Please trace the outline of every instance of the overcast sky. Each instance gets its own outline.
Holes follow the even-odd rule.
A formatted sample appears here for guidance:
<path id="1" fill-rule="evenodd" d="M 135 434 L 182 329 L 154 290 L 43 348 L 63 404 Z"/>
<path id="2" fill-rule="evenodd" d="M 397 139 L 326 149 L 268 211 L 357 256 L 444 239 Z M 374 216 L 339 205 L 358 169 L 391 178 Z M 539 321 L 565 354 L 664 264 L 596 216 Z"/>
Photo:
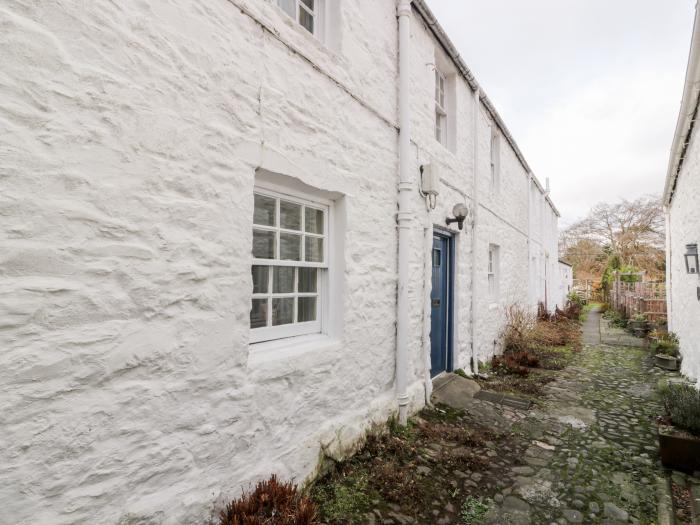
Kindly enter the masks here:
<path id="1" fill-rule="evenodd" d="M 694 14 L 694 0 L 428 0 L 429 5 L 507 124 L 534 172 L 543 183 L 548 176 L 552 186 L 552 196 L 562 215 L 561 226 L 583 216 L 594 203 L 661 192 L 683 87 Z"/>

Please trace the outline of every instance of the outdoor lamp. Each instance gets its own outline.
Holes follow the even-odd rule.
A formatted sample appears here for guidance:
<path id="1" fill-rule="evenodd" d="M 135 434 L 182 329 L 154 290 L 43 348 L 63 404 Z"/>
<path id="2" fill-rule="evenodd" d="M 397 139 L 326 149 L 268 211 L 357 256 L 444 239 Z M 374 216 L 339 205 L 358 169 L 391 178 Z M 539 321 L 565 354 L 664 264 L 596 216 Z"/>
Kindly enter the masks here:
<path id="1" fill-rule="evenodd" d="M 685 261 L 687 273 L 692 274 L 699 274 L 699 266 L 698 249 L 697 244 L 687 244 L 686 247 Z"/>
<path id="2" fill-rule="evenodd" d="M 465 203 L 459 203 L 454 206 L 452 212 L 455 218 L 446 217 L 446 224 L 449 225 L 457 221 L 459 230 L 463 230 L 463 225 L 469 214 L 469 209 Z"/>

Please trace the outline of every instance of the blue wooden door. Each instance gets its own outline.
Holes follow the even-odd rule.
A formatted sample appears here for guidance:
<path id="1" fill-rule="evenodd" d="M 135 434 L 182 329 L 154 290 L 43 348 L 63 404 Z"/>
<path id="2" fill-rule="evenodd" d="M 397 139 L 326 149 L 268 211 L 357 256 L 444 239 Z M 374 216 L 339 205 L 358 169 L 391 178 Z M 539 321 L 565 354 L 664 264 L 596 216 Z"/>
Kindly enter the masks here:
<path id="1" fill-rule="evenodd" d="M 452 274 L 452 237 L 435 233 L 433 239 L 432 262 L 431 320 L 431 378 L 451 368 L 451 332 Z"/>

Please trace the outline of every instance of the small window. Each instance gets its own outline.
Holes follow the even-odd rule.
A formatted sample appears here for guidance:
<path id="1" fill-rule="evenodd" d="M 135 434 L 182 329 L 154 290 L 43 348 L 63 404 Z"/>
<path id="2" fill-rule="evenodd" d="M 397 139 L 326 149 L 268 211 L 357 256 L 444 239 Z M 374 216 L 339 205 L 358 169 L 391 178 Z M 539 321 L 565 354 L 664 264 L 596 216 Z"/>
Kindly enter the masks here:
<path id="1" fill-rule="evenodd" d="M 435 70 L 435 111 L 436 119 L 435 136 L 437 141 L 444 145 L 447 145 L 447 120 L 446 97 L 446 77 L 437 67 Z"/>
<path id="2" fill-rule="evenodd" d="M 496 127 L 493 124 L 491 132 L 490 153 L 490 189 L 491 193 L 498 193 L 500 189 L 500 136 Z"/>
<path id="3" fill-rule="evenodd" d="M 251 341 L 256 342 L 321 332 L 324 283 L 327 270 L 328 230 L 328 207 L 321 204 L 294 198 L 259 189 L 254 195 L 253 236 L 252 250 L 253 258 L 252 274 L 253 292 L 250 317 Z"/>
<path id="4" fill-rule="evenodd" d="M 295 20 L 305 29 L 310 33 L 320 38 L 322 33 L 323 19 L 323 0 L 277 0 L 279 7 L 286 13 Z"/>
<path id="5" fill-rule="evenodd" d="M 488 279 L 489 297 L 491 302 L 494 303 L 498 301 L 499 289 L 499 248 L 497 245 L 491 244 L 488 251 Z"/>

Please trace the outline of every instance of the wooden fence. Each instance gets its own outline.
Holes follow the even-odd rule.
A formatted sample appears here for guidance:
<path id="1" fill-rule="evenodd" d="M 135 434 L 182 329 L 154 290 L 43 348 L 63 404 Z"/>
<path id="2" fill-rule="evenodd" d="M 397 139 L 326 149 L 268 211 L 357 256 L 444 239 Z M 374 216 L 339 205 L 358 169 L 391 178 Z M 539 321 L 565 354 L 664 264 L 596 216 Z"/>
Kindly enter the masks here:
<path id="1" fill-rule="evenodd" d="M 610 302 L 611 306 L 629 318 L 639 314 L 644 314 L 651 323 L 667 318 L 666 297 L 666 288 L 664 282 L 652 281 L 626 282 L 625 277 L 643 279 L 642 274 L 625 274 L 617 273 L 610 294 Z"/>

